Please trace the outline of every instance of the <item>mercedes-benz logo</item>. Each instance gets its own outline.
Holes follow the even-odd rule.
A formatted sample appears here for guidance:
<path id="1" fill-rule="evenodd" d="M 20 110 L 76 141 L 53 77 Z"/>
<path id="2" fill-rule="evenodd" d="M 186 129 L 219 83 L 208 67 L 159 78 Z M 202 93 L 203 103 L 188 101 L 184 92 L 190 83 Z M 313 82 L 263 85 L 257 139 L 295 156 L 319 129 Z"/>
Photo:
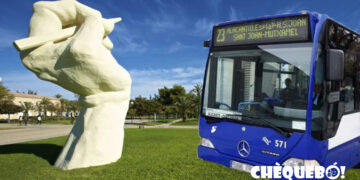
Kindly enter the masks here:
<path id="1" fill-rule="evenodd" d="M 238 152 L 240 156 L 245 157 L 249 156 L 250 152 L 250 147 L 247 141 L 243 140 L 241 141 L 240 141 L 237 148 L 238 148 Z"/>

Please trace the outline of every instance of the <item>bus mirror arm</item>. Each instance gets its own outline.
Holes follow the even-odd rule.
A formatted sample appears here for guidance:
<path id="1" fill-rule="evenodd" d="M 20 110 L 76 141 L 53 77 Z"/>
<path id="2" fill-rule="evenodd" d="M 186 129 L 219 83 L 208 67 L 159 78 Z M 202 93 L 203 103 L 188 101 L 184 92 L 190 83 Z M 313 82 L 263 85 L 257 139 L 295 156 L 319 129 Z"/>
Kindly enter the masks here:
<path id="1" fill-rule="evenodd" d="M 208 47 L 206 48 L 210 47 L 210 40 L 206 40 L 204 41 L 203 42 L 203 47 Z"/>
<path id="2" fill-rule="evenodd" d="M 343 50 L 337 49 L 329 49 L 327 50 L 326 69 L 326 80 L 331 81 L 338 81 L 343 80 L 344 74 L 344 54 Z"/>

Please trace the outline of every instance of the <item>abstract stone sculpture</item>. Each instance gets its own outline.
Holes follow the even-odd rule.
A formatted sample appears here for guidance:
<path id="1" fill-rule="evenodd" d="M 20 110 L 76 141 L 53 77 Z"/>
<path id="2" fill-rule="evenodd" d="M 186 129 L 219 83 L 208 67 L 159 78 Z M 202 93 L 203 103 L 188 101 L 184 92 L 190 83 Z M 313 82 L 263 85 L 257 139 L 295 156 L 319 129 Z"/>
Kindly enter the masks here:
<path id="1" fill-rule="evenodd" d="M 73 0 L 61 0 L 63 1 L 47 2 L 41 1 L 34 4 L 33 7 L 34 12 L 30 22 L 30 28 L 29 37 L 40 37 L 37 39 L 44 39 L 62 31 L 67 27 L 76 26 L 76 31 L 72 36 L 55 42 L 49 42 L 34 48 L 19 51 L 23 63 L 29 70 L 33 72 L 41 79 L 52 82 L 68 90 L 80 95 L 79 102 L 81 106 L 80 113 L 60 155 L 55 163 L 55 166 L 65 170 L 107 164 L 117 161 L 122 156 L 122 151 L 124 135 L 124 123 L 129 104 L 131 80 L 129 73 L 121 66 L 117 62 L 111 53 L 113 45 L 107 35 L 113 30 L 115 21 L 103 19 L 100 12 Z M 30 43 L 36 44 L 35 40 L 28 38 Z"/>

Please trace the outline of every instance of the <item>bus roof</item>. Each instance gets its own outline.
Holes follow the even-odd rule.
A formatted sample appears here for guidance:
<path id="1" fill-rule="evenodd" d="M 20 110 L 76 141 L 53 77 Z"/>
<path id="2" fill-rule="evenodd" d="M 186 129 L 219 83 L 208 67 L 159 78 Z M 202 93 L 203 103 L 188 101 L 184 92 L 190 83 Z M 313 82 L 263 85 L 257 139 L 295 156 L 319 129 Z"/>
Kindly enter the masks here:
<path id="1" fill-rule="evenodd" d="M 239 23 L 243 23 L 255 21 L 260 20 L 274 19 L 275 18 L 288 17 L 295 16 L 306 15 L 310 16 L 310 20 L 311 19 L 318 17 L 320 15 L 324 15 L 330 20 L 340 25 L 353 33 L 354 33 L 360 36 L 359 33 L 349 28 L 338 21 L 335 20 L 331 18 L 327 15 L 325 14 L 321 14 L 316 12 L 304 11 L 300 11 L 302 12 L 292 13 L 283 14 L 271 15 L 267 15 L 262 17 L 252 18 L 242 20 L 238 20 L 228 21 L 222 22 L 214 25 L 214 27 L 223 26 Z M 311 20 L 310 23 L 312 23 Z"/>
<path id="2" fill-rule="evenodd" d="M 241 20 L 228 21 L 222 22 L 218 24 L 215 24 L 215 26 L 223 26 L 233 24 L 240 23 L 253 22 L 251 21 L 264 20 L 271 19 L 285 17 L 297 16 L 304 15 L 314 16 L 318 16 L 319 14 L 314 12 L 302 11 L 303 12 L 293 13 L 284 14 L 272 15 L 268 15 L 261 17 L 247 19 Z"/>
<path id="3" fill-rule="evenodd" d="M 321 16 L 326 18 L 327 20 L 340 26 L 344 29 L 355 35 L 358 39 L 360 37 L 359 33 L 355 32 L 356 31 L 350 29 L 337 21 L 334 20 L 327 15 L 318 13 L 317 12 L 301 11 L 302 12 L 294 13 L 282 14 L 274 15 L 270 15 L 256 18 L 252 18 L 240 20 L 228 21 L 222 22 L 213 26 L 212 35 L 212 37 L 207 46 L 208 47 L 220 46 L 239 45 L 247 45 L 253 43 L 257 44 L 255 43 L 257 42 L 251 42 L 246 40 L 241 43 L 235 44 L 234 43 L 229 41 L 234 41 L 235 43 L 235 39 L 233 40 L 228 41 L 227 37 L 225 42 L 223 37 L 222 41 L 218 41 L 214 40 L 215 36 L 219 35 L 220 31 L 223 32 L 222 28 L 225 27 L 233 27 L 238 25 L 236 24 L 245 24 L 255 22 L 260 22 L 263 20 L 280 19 L 289 17 L 304 16 L 308 16 L 308 36 L 310 40 L 314 36 L 316 24 L 318 20 Z M 290 40 L 289 42 L 297 42 L 296 40 L 300 41 L 303 40 L 305 41 L 307 39 L 299 37 L 298 35 L 297 39 Z M 246 37 L 243 35 L 239 34 L 236 38 L 240 39 Z M 275 40 L 274 43 L 277 43 L 277 41 L 282 42 L 284 39 L 280 40 Z M 269 42 L 262 42 L 265 43 L 270 43 L 271 41 L 270 39 Z M 299 35 L 301 35 L 305 36 L 305 34 L 303 33 Z M 301 32 L 301 29 L 297 29 L 300 30 Z M 224 35 L 227 36 L 229 35 Z M 251 36 L 254 37 L 256 36 Z"/>

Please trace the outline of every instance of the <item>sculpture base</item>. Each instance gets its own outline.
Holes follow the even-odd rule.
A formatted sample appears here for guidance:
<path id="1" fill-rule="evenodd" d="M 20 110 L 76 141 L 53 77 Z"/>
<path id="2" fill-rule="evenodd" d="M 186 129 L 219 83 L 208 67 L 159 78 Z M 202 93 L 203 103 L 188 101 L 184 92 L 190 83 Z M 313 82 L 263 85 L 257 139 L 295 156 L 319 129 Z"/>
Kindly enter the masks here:
<path id="1" fill-rule="evenodd" d="M 129 100 L 124 100 L 120 102 L 111 102 L 103 103 L 90 107 L 82 107 L 76 122 L 65 144 L 63 149 L 54 165 L 60 169 L 67 170 L 107 164 L 117 161 L 120 157 L 121 159 L 124 136 L 124 124 L 127 111 L 128 110 Z"/>

